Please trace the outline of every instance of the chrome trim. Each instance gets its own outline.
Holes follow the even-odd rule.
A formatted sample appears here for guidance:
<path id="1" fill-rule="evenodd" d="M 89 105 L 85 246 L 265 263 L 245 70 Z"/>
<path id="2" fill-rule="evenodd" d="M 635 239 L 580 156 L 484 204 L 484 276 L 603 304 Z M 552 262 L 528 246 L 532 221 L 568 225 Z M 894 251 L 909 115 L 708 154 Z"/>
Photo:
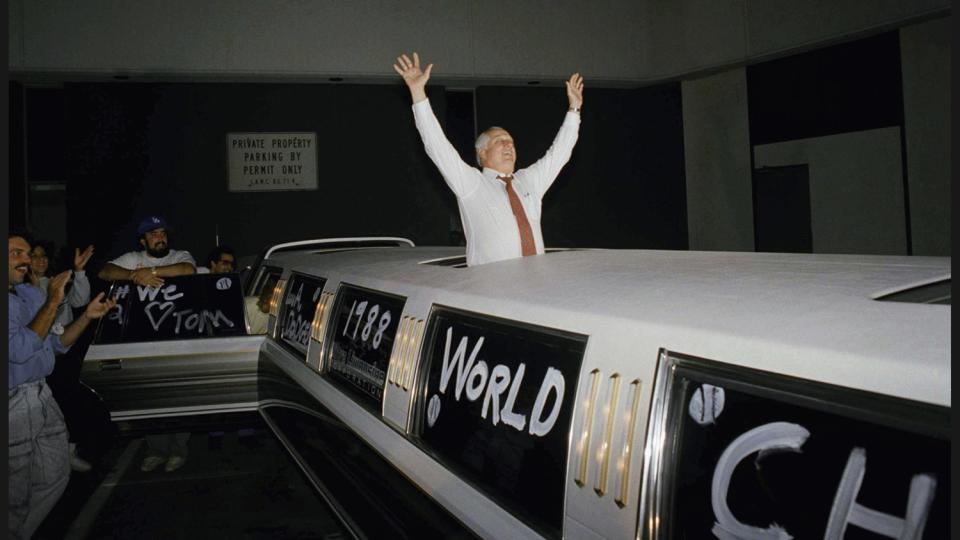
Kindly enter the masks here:
<path id="1" fill-rule="evenodd" d="M 304 246 L 321 247 L 327 244 L 331 244 L 347 242 L 364 242 L 368 241 L 373 242 L 393 241 L 399 244 L 405 244 L 415 248 L 414 242 L 409 239 L 401 237 L 347 237 L 345 238 L 331 238 L 304 240 L 277 244 L 270 247 L 263 256 L 264 260 L 268 259 L 273 252 L 277 250 L 293 247 Z"/>
<path id="2" fill-rule="evenodd" d="M 639 512 L 638 537 L 646 539 L 659 538 L 661 534 L 660 519 L 662 490 L 669 479 L 662 476 L 664 466 L 662 452 L 666 436 L 665 427 L 667 400 L 674 374 L 676 362 L 670 358 L 666 350 L 661 349 L 658 359 L 658 365 L 655 376 L 652 401 L 648 421 L 647 435 L 644 450 L 644 462 L 642 472 Z"/>
<path id="3" fill-rule="evenodd" d="M 274 287 L 274 291 L 271 297 L 269 315 L 274 318 L 278 317 L 279 308 L 286 284 L 288 279 L 279 278 Z"/>
<path id="4" fill-rule="evenodd" d="M 636 379 L 630 383 L 632 398 L 627 402 L 631 403 L 624 422 L 627 426 L 626 435 L 624 439 L 618 464 L 619 476 L 619 489 L 615 502 L 620 508 L 624 508 L 627 504 L 629 492 L 633 442 L 635 440 L 637 417 L 639 413 L 640 397 L 642 389 L 642 380 Z"/>
<path id="5" fill-rule="evenodd" d="M 596 401 L 599 388 L 600 369 L 593 369 L 590 373 L 591 380 L 592 378 L 590 393 L 583 407 L 584 413 L 583 429 L 577 447 L 578 458 L 580 462 L 578 472 L 574 479 L 575 482 L 579 487 L 583 487 L 587 484 L 590 453 L 590 445 L 592 437 L 593 421 L 595 413 Z"/>
<path id="6" fill-rule="evenodd" d="M 611 450 L 614 425 L 619 397 L 620 374 L 614 372 L 609 379 L 610 381 L 609 400 L 604 410 L 606 417 L 606 422 L 605 431 L 598 457 L 598 464 L 599 468 L 597 482 L 593 490 L 601 497 L 606 494 Z"/>
<path id="7" fill-rule="evenodd" d="M 407 328 L 410 323 L 411 317 L 407 316 L 403 316 L 397 331 L 397 337 L 394 341 L 389 363 L 387 377 L 387 381 L 392 384 L 399 386 L 397 374 L 400 370 L 400 365 L 402 361 L 402 353 L 407 341 Z"/>
<path id="8" fill-rule="evenodd" d="M 411 338 L 410 345 L 406 353 L 406 357 L 404 361 L 404 369 L 401 381 L 404 390 L 409 390 L 412 384 L 416 361 L 421 342 L 423 335 L 425 323 L 424 319 L 417 319 L 415 323 L 411 328 Z"/>

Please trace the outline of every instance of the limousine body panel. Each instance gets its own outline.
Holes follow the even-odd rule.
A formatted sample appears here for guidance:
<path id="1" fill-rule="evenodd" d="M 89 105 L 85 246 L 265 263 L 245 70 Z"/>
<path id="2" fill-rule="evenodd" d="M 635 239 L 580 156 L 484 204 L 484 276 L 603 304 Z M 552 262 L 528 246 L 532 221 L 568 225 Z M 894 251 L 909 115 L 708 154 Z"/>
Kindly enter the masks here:
<path id="1" fill-rule="evenodd" d="M 257 410 L 257 369 L 259 352 L 265 337 L 261 335 L 173 341 L 91 345 L 84 360 L 81 373 L 82 380 L 103 398 L 114 420 L 125 420 L 206 413 Z"/>
<path id="2" fill-rule="evenodd" d="M 327 292 L 347 276 L 359 285 L 424 298 L 437 303 L 590 334 L 619 320 L 630 329 L 629 336 L 657 342 L 655 349 L 684 350 L 690 354 L 884 394 L 946 406 L 950 405 L 950 386 L 939 371 L 949 354 L 950 306 L 874 301 L 873 294 L 908 284 L 950 278 L 950 259 L 926 257 L 868 256 L 611 250 L 607 251 L 568 251 L 462 269 L 418 266 L 420 260 L 461 253 L 455 249 L 419 248 L 390 251 L 378 250 L 324 255 L 322 264 L 311 264 L 309 255 L 288 254 L 281 263 L 290 270 L 327 277 Z M 630 364 L 619 365 L 611 358 L 611 368 L 622 369 Z M 876 370 L 878 361 L 893 372 Z M 907 323 L 912 332 L 902 331 Z"/>
<path id="3" fill-rule="evenodd" d="M 296 275 L 323 277 L 323 294 L 335 295 L 344 287 L 357 287 L 404 297 L 402 316 L 412 325 L 429 325 L 436 311 L 451 308 L 488 318 L 586 336 L 574 392 L 575 408 L 568 429 L 562 529 L 567 536 L 624 537 L 639 533 L 641 474 L 655 379 L 662 351 L 670 351 L 746 369 L 950 408 L 950 306 L 877 301 L 882 292 L 950 278 L 949 258 L 609 250 L 561 252 L 467 268 L 420 263 L 463 255 L 456 248 L 418 248 L 323 254 L 322 259 L 308 253 L 278 253 L 263 263 L 282 268 L 284 281 Z M 479 534 L 489 537 L 540 535 L 470 482 L 451 472 L 417 439 L 417 419 L 426 409 L 422 393 L 427 337 L 416 343 L 416 351 L 391 355 L 390 369 L 404 369 L 406 385 L 387 379 L 379 411 L 363 406 L 317 371 L 326 371 L 327 343 L 313 338 L 303 359 L 271 340 L 264 345 L 264 356 L 275 361 L 413 481 Z M 282 325 L 272 323 L 272 338 L 277 339 Z M 322 333 L 330 338 L 330 322 Z"/>

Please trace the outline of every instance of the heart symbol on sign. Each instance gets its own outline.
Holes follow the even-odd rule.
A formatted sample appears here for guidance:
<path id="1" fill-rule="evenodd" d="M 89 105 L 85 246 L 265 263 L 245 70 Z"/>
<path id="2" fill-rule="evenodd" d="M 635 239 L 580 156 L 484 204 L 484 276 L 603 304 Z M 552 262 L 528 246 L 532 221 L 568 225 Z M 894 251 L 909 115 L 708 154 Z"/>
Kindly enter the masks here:
<path id="1" fill-rule="evenodd" d="M 175 307 L 174 303 L 170 301 L 164 302 L 155 301 L 145 306 L 144 311 L 150 323 L 155 331 L 159 331 L 159 327 L 164 321 L 173 311 Z M 158 311 L 160 315 L 159 320 L 155 319 L 154 312 Z M 154 308 L 158 308 L 155 311 Z"/>

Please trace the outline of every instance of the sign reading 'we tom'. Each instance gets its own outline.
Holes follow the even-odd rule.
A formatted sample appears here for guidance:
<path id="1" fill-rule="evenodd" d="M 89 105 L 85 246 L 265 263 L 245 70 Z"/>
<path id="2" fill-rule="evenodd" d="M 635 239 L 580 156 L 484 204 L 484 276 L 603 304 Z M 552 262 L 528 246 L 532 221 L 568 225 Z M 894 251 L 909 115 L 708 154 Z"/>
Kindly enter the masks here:
<path id="1" fill-rule="evenodd" d="M 290 133 L 228 133 L 226 138 L 228 167 L 228 191 L 269 191 L 314 190 L 318 189 L 317 176 L 316 132 L 292 132 Z"/>

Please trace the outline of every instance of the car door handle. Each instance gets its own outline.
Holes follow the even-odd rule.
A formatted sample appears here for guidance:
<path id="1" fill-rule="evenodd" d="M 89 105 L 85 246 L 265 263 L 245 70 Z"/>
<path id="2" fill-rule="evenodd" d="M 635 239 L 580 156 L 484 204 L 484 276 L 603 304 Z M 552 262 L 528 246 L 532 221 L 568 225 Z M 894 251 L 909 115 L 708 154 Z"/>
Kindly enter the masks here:
<path id="1" fill-rule="evenodd" d="M 112 359 L 110 360 L 101 360 L 99 363 L 100 371 L 118 370 L 122 369 L 122 359 Z"/>

